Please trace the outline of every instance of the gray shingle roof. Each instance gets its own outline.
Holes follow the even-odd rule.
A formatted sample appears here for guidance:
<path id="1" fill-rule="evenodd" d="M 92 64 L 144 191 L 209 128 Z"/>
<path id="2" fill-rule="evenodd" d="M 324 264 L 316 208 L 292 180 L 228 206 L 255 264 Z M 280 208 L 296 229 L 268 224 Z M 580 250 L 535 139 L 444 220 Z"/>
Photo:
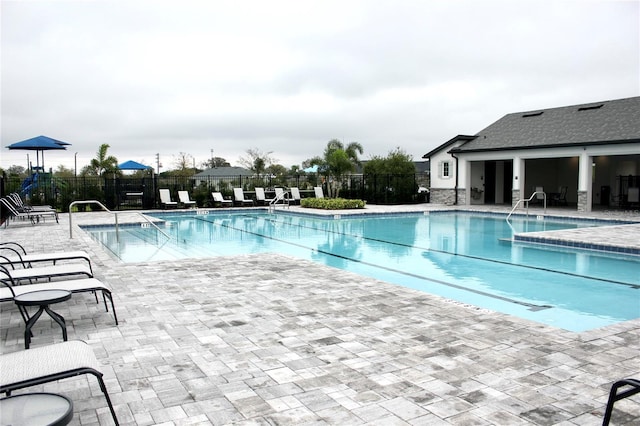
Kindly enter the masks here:
<path id="1" fill-rule="evenodd" d="M 579 145 L 623 143 L 640 143 L 640 96 L 624 99 L 605 101 L 586 104 L 508 114 L 478 133 L 474 139 L 451 151 L 465 152 L 552 147 Z"/>
<path id="2" fill-rule="evenodd" d="M 250 176 L 254 174 L 253 172 L 247 169 L 240 167 L 218 167 L 205 170 L 195 175 L 196 179 L 198 177 L 217 176 L 221 177 L 238 176 Z"/>

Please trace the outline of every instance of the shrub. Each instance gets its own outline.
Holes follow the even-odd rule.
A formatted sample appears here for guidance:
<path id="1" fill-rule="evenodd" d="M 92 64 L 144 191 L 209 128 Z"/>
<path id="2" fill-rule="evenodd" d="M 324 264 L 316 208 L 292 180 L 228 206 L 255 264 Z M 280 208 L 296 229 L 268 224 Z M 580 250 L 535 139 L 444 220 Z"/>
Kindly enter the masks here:
<path id="1" fill-rule="evenodd" d="M 354 199 L 332 198 L 305 198 L 301 200 L 301 207 L 308 208 L 312 208 L 330 210 L 355 209 L 361 209 L 365 208 L 366 201 Z"/>

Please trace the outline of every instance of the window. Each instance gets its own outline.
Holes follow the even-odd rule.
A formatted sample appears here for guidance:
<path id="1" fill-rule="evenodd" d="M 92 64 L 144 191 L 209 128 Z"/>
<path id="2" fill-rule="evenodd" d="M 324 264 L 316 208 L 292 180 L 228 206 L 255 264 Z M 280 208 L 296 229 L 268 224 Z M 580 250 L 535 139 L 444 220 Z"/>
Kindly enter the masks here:
<path id="1" fill-rule="evenodd" d="M 439 177 L 442 178 L 450 178 L 451 176 L 451 165 L 450 161 L 441 161 L 439 165 Z"/>

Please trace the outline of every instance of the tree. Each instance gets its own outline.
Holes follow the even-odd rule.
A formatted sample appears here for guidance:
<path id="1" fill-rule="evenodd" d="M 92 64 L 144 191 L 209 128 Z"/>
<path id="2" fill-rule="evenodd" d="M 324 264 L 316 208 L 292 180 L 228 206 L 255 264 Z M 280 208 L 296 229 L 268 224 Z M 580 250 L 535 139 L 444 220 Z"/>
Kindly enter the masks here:
<path id="1" fill-rule="evenodd" d="M 323 158 L 317 157 L 308 160 L 309 166 L 318 165 L 318 172 L 329 177 L 328 191 L 331 196 L 337 197 L 339 194 L 339 189 L 343 178 L 345 174 L 355 171 L 357 165 L 360 164 L 358 154 L 363 154 L 363 148 L 359 142 L 351 142 L 345 147 L 343 143 L 336 139 L 333 139 L 328 142 L 323 154 Z"/>
<path id="2" fill-rule="evenodd" d="M 254 172 L 258 176 L 263 175 L 266 171 L 266 169 L 277 161 L 271 157 L 272 152 L 264 153 L 257 148 L 247 149 L 247 157 L 241 157 L 238 162 L 244 167 Z"/>
<path id="3" fill-rule="evenodd" d="M 10 176 L 26 177 L 27 175 L 27 170 L 25 167 L 17 165 L 11 165 L 6 171 L 7 175 Z"/>
<path id="4" fill-rule="evenodd" d="M 229 162 L 225 159 L 221 157 L 215 157 L 212 159 L 210 159 L 201 163 L 201 166 L 206 169 L 221 167 L 229 167 L 231 166 Z"/>
<path id="5" fill-rule="evenodd" d="M 62 177 L 66 178 L 70 177 L 74 177 L 74 170 L 69 168 L 67 168 L 63 165 L 58 165 L 57 169 L 54 172 L 54 176 L 57 177 Z"/>
<path id="6" fill-rule="evenodd" d="M 398 202 L 402 200 L 411 200 L 416 195 L 417 189 L 415 178 L 416 169 L 412 157 L 404 152 L 399 147 L 392 151 L 385 157 L 375 156 L 365 164 L 363 172 L 374 179 L 368 179 L 368 190 L 374 199 L 383 200 L 386 202 Z"/>
<path id="7" fill-rule="evenodd" d="M 107 155 L 107 152 L 110 147 L 110 144 L 101 144 L 98 150 L 96 158 L 92 159 L 89 165 L 85 166 L 82 171 L 81 174 L 87 175 L 102 176 L 108 173 L 119 174 L 118 166 L 118 161 L 116 157 Z"/>
<path id="8" fill-rule="evenodd" d="M 174 161 L 176 168 L 176 175 L 181 176 L 185 176 L 194 174 L 195 167 L 194 164 L 194 158 L 189 154 L 182 152 L 180 152 L 178 156 Z"/>
<path id="9" fill-rule="evenodd" d="M 398 147 L 392 151 L 385 157 L 373 156 L 365 165 L 363 171 L 364 174 L 388 174 L 407 175 L 416 173 L 415 165 L 411 156 Z"/>

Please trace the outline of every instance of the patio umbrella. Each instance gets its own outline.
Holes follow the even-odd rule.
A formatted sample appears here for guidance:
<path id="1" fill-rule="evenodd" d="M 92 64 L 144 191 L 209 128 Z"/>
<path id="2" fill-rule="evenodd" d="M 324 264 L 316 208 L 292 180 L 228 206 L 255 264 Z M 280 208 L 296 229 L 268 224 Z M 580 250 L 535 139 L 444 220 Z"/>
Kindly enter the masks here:
<path id="1" fill-rule="evenodd" d="M 41 135 L 41 136 L 36 137 L 11 144 L 7 148 L 11 150 L 17 149 L 18 150 L 29 150 L 36 151 L 37 159 L 37 166 L 39 169 L 39 153 L 42 152 L 42 162 L 43 160 L 42 168 L 44 171 L 44 150 L 66 150 L 67 145 L 68 146 L 72 144 L 65 142 Z"/>
<path id="2" fill-rule="evenodd" d="M 152 166 L 147 166 L 132 160 L 129 160 L 119 165 L 118 168 L 122 170 L 144 170 L 152 168 L 150 167 Z"/>

